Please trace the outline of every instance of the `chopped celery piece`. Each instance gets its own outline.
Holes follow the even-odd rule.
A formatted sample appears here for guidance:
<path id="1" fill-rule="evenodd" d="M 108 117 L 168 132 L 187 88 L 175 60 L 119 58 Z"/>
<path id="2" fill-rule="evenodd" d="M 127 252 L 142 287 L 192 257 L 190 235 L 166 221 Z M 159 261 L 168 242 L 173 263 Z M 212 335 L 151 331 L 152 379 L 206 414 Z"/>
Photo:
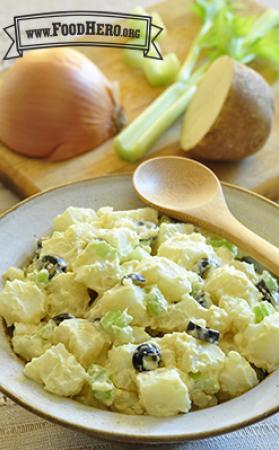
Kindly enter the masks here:
<path id="1" fill-rule="evenodd" d="M 212 394 L 216 393 L 219 389 L 219 386 L 217 380 L 211 378 L 199 372 L 195 373 L 193 372 L 189 372 L 189 376 L 194 380 L 196 389 L 201 390 L 207 393 L 208 394 Z"/>
<path id="2" fill-rule="evenodd" d="M 117 253 L 117 249 L 112 246 L 107 242 L 104 240 L 100 240 L 96 239 L 89 244 L 90 248 L 98 257 L 105 258 L 114 257 Z"/>
<path id="3" fill-rule="evenodd" d="M 37 273 L 36 277 L 36 281 L 38 284 L 42 284 L 46 285 L 48 283 L 49 279 L 49 272 L 45 269 L 43 269 Z"/>
<path id="4" fill-rule="evenodd" d="M 180 63 L 176 55 L 173 53 L 168 54 L 163 60 L 152 59 L 144 56 L 142 50 L 135 50 L 127 48 L 123 52 L 124 61 L 131 67 L 142 68 L 149 83 L 153 86 L 159 86 L 168 84 L 174 81 L 180 68 Z M 152 17 L 152 24 L 163 28 L 156 38 L 156 44 L 164 38 L 166 34 L 166 28 L 159 14 L 155 12 L 147 13 L 143 8 L 140 7 L 133 9 L 132 13 L 136 15 L 147 15 Z M 143 34 L 146 29 L 146 22 L 134 19 L 130 19 L 128 22 L 130 27 L 140 30 L 140 37 L 131 39 L 127 42 L 130 44 L 142 44 Z M 151 28 L 151 39 L 155 38 L 158 32 L 158 28 Z M 152 49 L 149 53 L 149 56 L 152 55 Z"/>
<path id="5" fill-rule="evenodd" d="M 132 18 L 128 20 L 128 24 L 131 28 L 140 30 L 141 37 L 146 30 L 146 21 L 143 20 L 133 19 Z M 131 12 L 131 14 L 143 16 L 151 16 L 141 7 L 135 7 Z"/>
<path id="6" fill-rule="evenodd" d="M 133 328 L 129 324 L 134 318 L 128 314 L 126 310 L 124 311 L 116 310 L 112 310 L 107 312 L 101 320 L 100 323 L 103 329 L 113 338 L 117 340 L 119 344 L 126 343 L 134 341 L 133 334 Z"/>
<path id="7" fill-rule="evenodd" d="M 238 250 L 237 246 L 227 240 L 223 238 L 218 239 L 219 238 L 214 239 L 209 239 L 207 243 L 213 247 L 217 247 L 216 248 L 224 246 L 225 247 L 234 255 L 232 256 L 236 256 L 238 252 Z"/>
<path id="8" fill-rule="evenodd" d="M 197 295 L 202 291 L 203 285 L 204 283 L 201 277 L 200 279 L 195 281 L 192 283 L 192 287 L 191 296 L 195 297 Z"/>
<path id="9" fill-rule="evenodd" d="M 161 292 L 157 287 L 153 287 L 146 295 L 145 297 L 145 301 L 147 309 L 151 316 L 157 317 L 163 313 L 167 312 L 168 308 L 168 303 L 167 301 Z"/>
<path id="10" fill-rule="evenodd" d="M 109 391 L 93 391 L 94 393 L 95 398 L 99 400 L 99 401 L 103 403 L 107 406 L 111 406 L 113 402 L 113 390 Z"/>
<path id="11" fill-rule="evenodd" d="M 87 371 L 88 377 L 88 381 L 95 397 L 107 406 L 111 405 L 113 400 L 114 386 L 109 377 L 107 370 L 103 367 L 96 364 L 92 364 Z"/>
<path id="12" fill-rule="evenodd" d="M 270 292 L 277 292 L 278 290 L 278 285 L 277 281 L 268 271 L 264 270 L 262 273 L 261 278 L 265 283 L 266 286 Z"/>
<path id="13" fill-rule="evenodd" d="M 265 317 L 270 315 L 274 313 L 275 311 L 273 307 L 270 303 L 266 301 L 262 301 L 260 304 L 254 307 L 255 318 L 255 322 L 257 323 L 261 322 L 264 318 Z"/>
<path id="14" fill-rule="evenodd" d="M 133 320 L 132 316 L 129 315 L 125 309 L 125 311 L 115 310 L 111 310 L 110 312 L 109 310 L 101 320 L 101 324 L 104 329 L 108 329 L 112 327 L 122 328 L 128 325 Z"/>
<path id="15" fill-rule="evenodd" d="M 180 62 L 175 53 L 169 53 L 168 55 L 164 56 L 164 60 L 160 60 L 148 58 L 144 58 L 142 65 L 144 73 L 150 85 L 156 87 L 164 85 L 169 84 L 174 81 L 180 68 Z"/>
<path id="16" fill-rule="evenodd" d="M 51 320 L 45 324 L 38 332 L 38 334 L 42 339 L 46 339 L 47 340 L 51 339 L 52 335 L 53 332 L 56 327 L 55 322 L 54 322 Z"/>
<path id="17" fill-rule="evenodd" d="M 141 246 L 139 245 L 130 253 L 129 258 L 131 260 L 141 260 L 149 255 L 151 251 L 151 248 L 147 246 Z"/>
<path id="18" fill-rule="evenodd" d="M 156 41 L 160 42 L 164 40 L 166 37 L 167 33 L 167 29 L 161 17 L 156 11 L 152 11 L 151 13 L 152 19 L 152 24 L 160 27 L 163 28 L 163 29 L 156 39 Z M 157 30 L 152 29 L 152 37 L 154 37 L 154 33 L 157 33 Z"/>
<path id="19" fill-rule="evenodd" d="M 143 52 L 140 50 L 134 50 L 127 48 L 126 47 L 123 51 L 123 55 L 125 63 L 130 66 L 132 67 L 139 68 L 141 67 L 144 59 Z"/>
<path id="20" fill-rule="evenodd" d="M 152 16 L 152 24 L 157 26 L 163 28 L 163 30 L 158 36 L 158 38 L 156 38 L 156 41 L 160 42 L 166 37 L 167 31 L 166 27 L 161 17 L 156 11 L 148 12 L 141 7 L 137 7 L 132 10 L 131 14 L 138 15 Z M 139 23 L 141 22 L 134 19 L 129 19 L 128 23 L 131 27 L 140 29 L 141 33 L 142 34 L 146 29 L 146 27 L 145 22 Z M 151 38 L 154 38 L 158 31 L 156 28 L 152 28 L 151 33 Z"/>

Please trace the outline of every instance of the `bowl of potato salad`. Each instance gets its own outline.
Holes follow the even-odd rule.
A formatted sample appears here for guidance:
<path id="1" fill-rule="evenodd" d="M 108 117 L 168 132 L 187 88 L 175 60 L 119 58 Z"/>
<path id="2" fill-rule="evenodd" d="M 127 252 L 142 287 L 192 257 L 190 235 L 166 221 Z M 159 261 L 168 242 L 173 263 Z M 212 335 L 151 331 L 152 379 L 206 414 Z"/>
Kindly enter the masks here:
<path id="1" fill-rule="evenodd" d="M 104 438 L 134 442 L 170 442 L 201 438 L 233 430 L 270 415 L 279 409 L 279 303 L 278 280 L 267 270 L 226 239 L 196 227 L 190 223 L 183 223 L 161 215 L 156 210 L 143 206 L 135 196 L 129 176 L 115 176 L 85 181 L 60 187 L 30 198 L 3 216 L 0 221 L 1 271 L 0 312 L 1 319 L 0 356 L 0 389 L 27 409 L 57 423 Z M 224 184 L 224 191 L 229 207 L 239 220 L 274 244 L 278 245 L 279 210 L 277 205 L 245 190 Z"/>

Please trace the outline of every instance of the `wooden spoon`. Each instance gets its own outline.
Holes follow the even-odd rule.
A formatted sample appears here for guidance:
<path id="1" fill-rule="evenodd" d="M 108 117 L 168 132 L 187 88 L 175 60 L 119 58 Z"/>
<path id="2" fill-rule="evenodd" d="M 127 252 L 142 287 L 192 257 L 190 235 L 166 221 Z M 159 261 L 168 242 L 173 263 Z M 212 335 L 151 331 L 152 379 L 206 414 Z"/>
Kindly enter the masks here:
<path id="1" fill-rule="evenodd" d="M 248 229 L 235 218 L 229 210 L 225 200 L 221 185 L 218 179 L 212 171 L 203 165 L 193 160 L 181 157 L 160 157 L 144 161 L 136 170 L 133 177 L 133 184 L 140 198 L 147 204 L 176 219 L 192 223 L 214 232 L 230 240 L 236 244 L 249 255 L 261 263 L 274 274 L 279 276 L 279 249 Z"/>

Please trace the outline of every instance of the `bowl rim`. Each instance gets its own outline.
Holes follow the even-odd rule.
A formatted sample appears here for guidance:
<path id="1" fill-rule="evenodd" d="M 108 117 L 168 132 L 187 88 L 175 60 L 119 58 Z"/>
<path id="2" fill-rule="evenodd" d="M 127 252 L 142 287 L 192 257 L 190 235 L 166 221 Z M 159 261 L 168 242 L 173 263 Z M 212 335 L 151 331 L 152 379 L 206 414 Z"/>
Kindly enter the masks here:
<path id="1" fill-rule="evenodd" d="M 89 428 L 89 427 L 68 422 L 63 419 L 59 419 L 41 410 L 34 407 L 26 401 L 16 396 L 11 392 L 0 384 L 0 391 L 16 403 L 32 413 L 44 419 L 66 428 L 88 434 L 104 440 L 111 440 L 120 442 L 135 443 L 149 443 L 153 444 L 183 442 L 193 440 L 199 440 L 208 438 L 235 431 L 243 428 L 265 419 L 271 416 L 279 411 L 279 401 L 277 406 L 235 425 L 230 425 L 211 431 L 184 435 L 180 433 L 170 437 L 157 435 L 147 436 L 135 434 L 121 434 L 110 431 L 102 432 L 97 429 Z M 134 172 L 124 172 L 126 173 L 99 176 L 86 178 L 72 182 L 62 183 L 32 195 L 14 205 L 0 214 L 0 221 L 7 216 L 11 214 L 23 205 L 28 203 L 41 196 L 60 189 L 71 186 L 76 186 L 93 181 L 92 182 L 103 179 L 120 178 L 131 178 Z M 230 183 L 221 181 L 222 186 L 228 187 L 232 190 L 242 192 L 256 198 L 261 201 L 268 204 L 279 212 L 279 205 L 270 199 L 266 198 L 262 195 L 240 186 Z M 0 320 L 4 323 L 3 319 Z"/>

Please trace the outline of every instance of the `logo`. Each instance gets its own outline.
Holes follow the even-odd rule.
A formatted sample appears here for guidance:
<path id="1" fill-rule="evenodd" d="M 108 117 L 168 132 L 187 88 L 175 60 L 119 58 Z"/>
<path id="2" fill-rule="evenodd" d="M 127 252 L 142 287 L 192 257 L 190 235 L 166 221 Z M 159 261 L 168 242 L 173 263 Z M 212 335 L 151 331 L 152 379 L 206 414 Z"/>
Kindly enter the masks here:
<path id="1" fill-rule="evenodd" d="M 111 12 L 83 11 L 60 11 L 62 12 L 42 13 L 27 15 L 15 16 L 13 24 L 3 29 L 12 41 L 12 42 L 7 52 L 4 57 L 4 60 L 12 59 L 22 57 L 24 51 L 43 48 L 69 46 L 92 46 L 105 47 L 128 48 L 135 50 L 142 50 L 144 56 L 153 59 L 163 59 L 155 42 L 159 34 L 162 32 L 163 28 L 152 24 L 152 17 L 147 15 L 139 15 Z"/>

